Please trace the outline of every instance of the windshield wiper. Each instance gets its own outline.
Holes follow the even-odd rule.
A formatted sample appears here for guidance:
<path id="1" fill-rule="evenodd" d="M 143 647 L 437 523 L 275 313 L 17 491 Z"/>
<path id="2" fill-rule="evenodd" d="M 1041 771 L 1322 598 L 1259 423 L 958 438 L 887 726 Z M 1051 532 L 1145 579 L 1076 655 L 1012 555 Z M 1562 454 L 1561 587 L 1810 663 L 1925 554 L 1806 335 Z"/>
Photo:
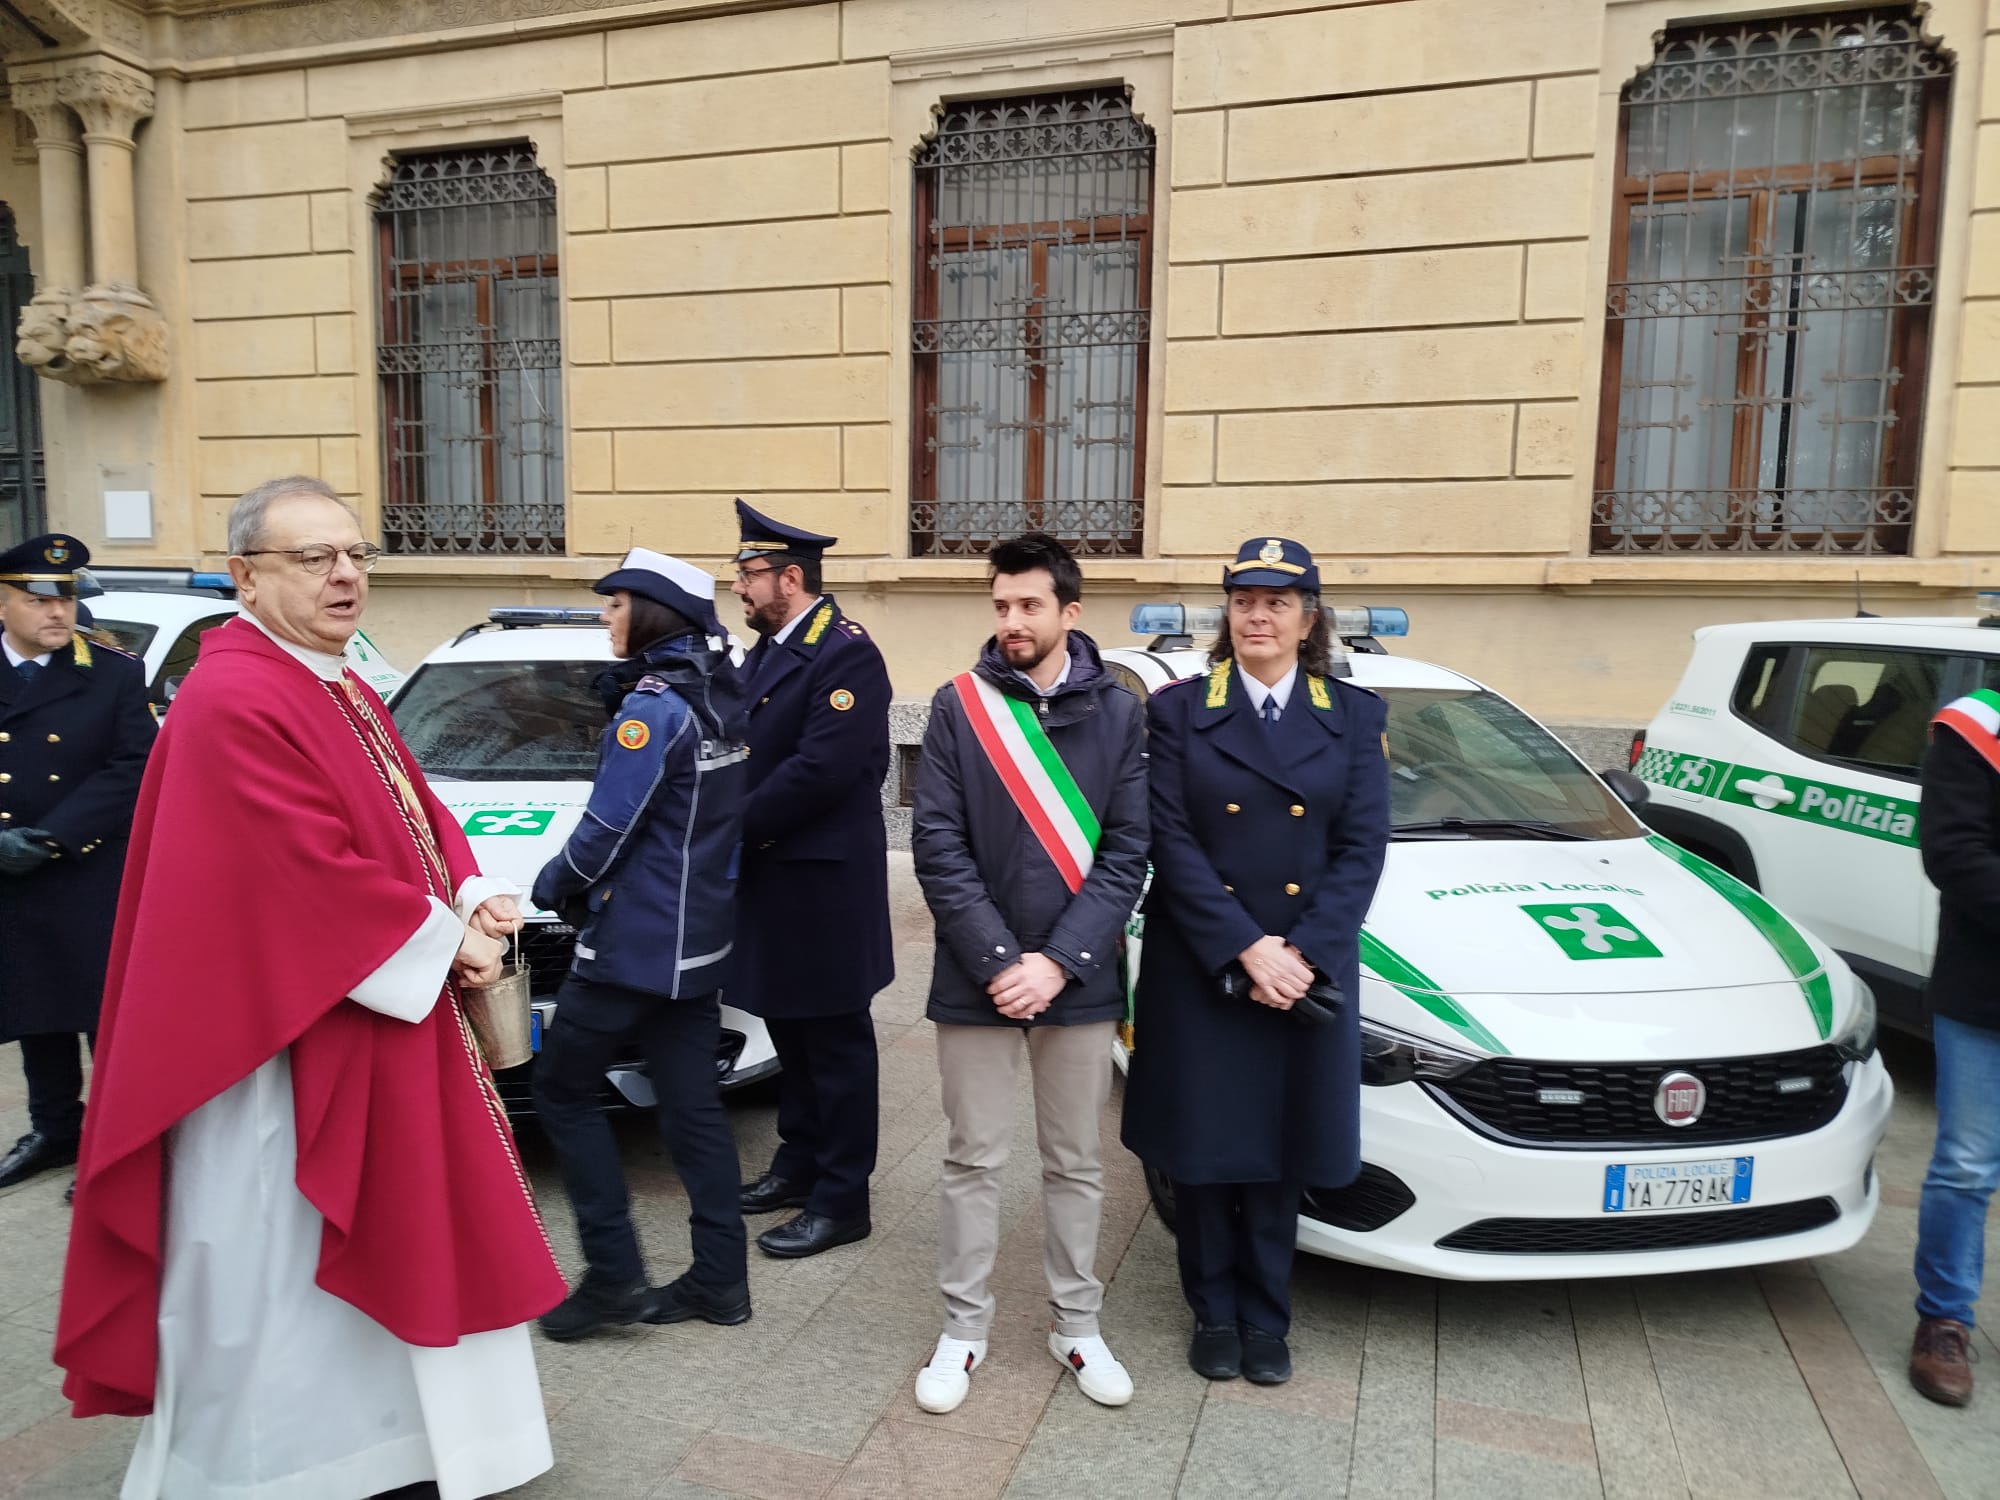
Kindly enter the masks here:
<path id="1" fill-rule="evenodd" d="M 1396 824 L 1392 834 L 1398 838 L 1435 836 L 1473 838 L 1498 838 L 1517 837 L 1565 841 L 1588 841 L 1592 837 L 1543 820 L 1520 819 L 1446 817 L 1430 821 Z"/>

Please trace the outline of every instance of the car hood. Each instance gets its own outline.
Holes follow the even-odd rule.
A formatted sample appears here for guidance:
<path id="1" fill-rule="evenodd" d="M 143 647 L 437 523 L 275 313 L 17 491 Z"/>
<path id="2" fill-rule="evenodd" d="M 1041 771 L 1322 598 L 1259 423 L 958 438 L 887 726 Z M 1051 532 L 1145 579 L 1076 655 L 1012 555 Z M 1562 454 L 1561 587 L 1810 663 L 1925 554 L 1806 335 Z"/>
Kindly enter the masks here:
<path id="1" fill-rule="evenodd" d="M 1739 1055 L 1811 1047 L 1827 1039 L 1849 983 L 1841 960 L 1790 924 L 1755 893 L 1660 839 L 1579 842 L 1461 840 L 1394 844 L 1364 932 L 1365 1010 L 1372 1018 L 1458 1045 L 1541 1058 L 1624 1058 Z"/>
<path id="2" fill-rule="evenodd" d="M 482 872 L 510 880 L 521 889 L 523 909 L 529 916 L 544 915 L 525 900 L 542 866 L 560 851 L 580 818 L 591 790 L 588 782 L 508 782 L 431 779 L 431 788 L 467 835 Z"/>

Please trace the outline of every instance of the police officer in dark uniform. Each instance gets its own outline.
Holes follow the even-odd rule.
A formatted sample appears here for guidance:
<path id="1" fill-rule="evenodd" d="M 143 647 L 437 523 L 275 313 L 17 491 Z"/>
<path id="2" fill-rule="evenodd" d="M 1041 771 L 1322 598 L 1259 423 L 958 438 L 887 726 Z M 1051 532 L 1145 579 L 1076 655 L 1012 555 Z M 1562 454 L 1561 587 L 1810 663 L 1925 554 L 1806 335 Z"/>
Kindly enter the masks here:
<path id="1" fill-rule="evenodd" d="M 77 633 L 77 571 L 89 561 L 86 547 L 72 536 L 39 536 L 0 554 L 0 882 L 0 1041 L 20 1041 L 31 1129 L 0 1160 L 0 1188 L 76 1161 L 83 1119 L 82 1038 L 95 1034 L 126 846 L 147 754 L 156 736 L 142 665 L 127 654 L 87 641 Z"/>
<path id="2" fill-rule="evenodd" d="M 837 539 L 775 522 L 737 500 L 741 540 L 734 589 L 759 640 L 743 666 L 749 700 L 749 790 L 745 808 L 734 1003 L 766 1020 L 780 1064 L 779 1147 L 766 1174 L 742 1188 L 741 1207 L 749 1215 L 794 1207 L 798 1215 L 758 1237 L 760 1250 L 779 1258 L 803 1258 L 869 1235 L 869 1185 L 877 1148 L 878 1058 L 869 1004 L 893 978 L 885 830 L 880 796 L 889 761 L 889 679 L 879 649 L 821 588 L 821 556 Z"/>
<path id="3" fill-rule="evenodd" d="M 1203 1376 L 1277 1384 L 1290 1376 L 1288 1281 L 1303 1187 L 1343 1187 L 1359 1172 L 1358 940 L 1391 836 L 1383 701 L 1333 675 L 1332 639 L 1320 606 L 1318 568 L 1299 542 L 1263 537 L 1246 543 L 1224 573 L 1227 608 L 1208 674 L 1168 687 L 1152 698 L 1149 746 L 1154 876 L 1147 902 L 1144 958 L 1134 1008 L 1136 1038 L 1123 1111 L 1124 1144 L 1174 1183 L 1181 1285 L 1196 1321 L 1189 1362 Z"/>

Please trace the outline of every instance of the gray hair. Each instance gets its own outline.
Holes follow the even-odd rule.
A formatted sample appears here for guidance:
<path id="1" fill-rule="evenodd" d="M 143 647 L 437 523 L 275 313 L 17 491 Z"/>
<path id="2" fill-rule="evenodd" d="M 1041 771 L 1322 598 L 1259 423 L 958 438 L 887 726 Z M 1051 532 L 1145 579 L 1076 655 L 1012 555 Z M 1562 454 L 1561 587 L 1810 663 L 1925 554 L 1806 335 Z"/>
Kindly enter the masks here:
<path id="1" fill-rule="evenodd" d="M 339 506 L 360 524 L 358 512 L 323 479 L 305 475 L 293 475 L 266 481 L 241 496 L 231 508 L 227 529 L 227 545 L 230 556 L 240 556 L 258 547 L 264 539 L 265 525 L 269 509 L 278 500 L 296 495 L 304 495 L 327 500 Z"/>

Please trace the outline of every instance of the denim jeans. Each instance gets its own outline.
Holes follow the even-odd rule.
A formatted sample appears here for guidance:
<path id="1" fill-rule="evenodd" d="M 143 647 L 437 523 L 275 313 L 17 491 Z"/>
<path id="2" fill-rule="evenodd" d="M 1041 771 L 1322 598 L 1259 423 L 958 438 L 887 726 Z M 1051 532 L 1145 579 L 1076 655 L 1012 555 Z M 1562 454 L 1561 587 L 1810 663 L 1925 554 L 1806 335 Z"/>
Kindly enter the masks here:
<path id="1" fill-rule="evenodd" d="M 1971 1327 L 1981 1288 L 1988 1202 L 2000 1181 L 2000 1031 L 1940 1017 L 1935 1018 L 1937 1134 L 1934 1153 L 1922 1188 L 1915 1267 L 1918 1286 L 1917 1312 L 1921 1319 L 1950 1319 Z"/>

